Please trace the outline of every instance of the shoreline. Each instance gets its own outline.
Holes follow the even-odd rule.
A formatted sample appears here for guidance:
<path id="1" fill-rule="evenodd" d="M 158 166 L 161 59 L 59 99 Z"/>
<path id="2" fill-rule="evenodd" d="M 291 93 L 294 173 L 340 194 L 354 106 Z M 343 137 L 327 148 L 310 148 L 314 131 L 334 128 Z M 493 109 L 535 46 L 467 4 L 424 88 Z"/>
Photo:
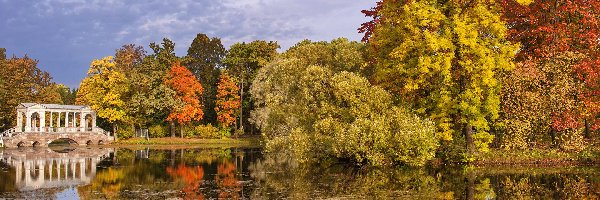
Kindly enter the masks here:
<path id="1" fill-rule="evenodd" d="M 126 147 L 139 146 L 169 146 L 192 147 L 219 148 L 231 148 L 240 147 L 257 148 L 262 147 L 262 141 L 260 136 L 251 136 L 249 137 L 231 138 L 211 139 L 189 138 L 173 138 L 169 137 L 155 138 L 150 138 L 147 140 L 144 138 L 133 138 L 122 140 L 120 140 L 104 146 Z"/>

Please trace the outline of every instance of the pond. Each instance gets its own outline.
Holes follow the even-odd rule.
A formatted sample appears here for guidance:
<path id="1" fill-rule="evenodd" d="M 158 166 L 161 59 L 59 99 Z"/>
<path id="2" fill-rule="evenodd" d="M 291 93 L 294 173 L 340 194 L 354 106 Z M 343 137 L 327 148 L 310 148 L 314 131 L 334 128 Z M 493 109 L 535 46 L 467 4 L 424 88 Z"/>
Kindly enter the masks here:
<path id="1" fill-rule="evenodd" d="M 287 156 L 275 154 L 263 154 L 261 149 L 227 148 L 175 148 L 159 147 L 107 148 L 56 147 L 48 148 L 1 149 L 0 176 L 0 198 L 38 199 L 43 198 L 66 199 L 165 199 L 172 198 L 195 199 L 323 199 L 327 198 L 344 199 L 594 199 L 600 198 L 600 166 L 547 168 L 521 167 L 487 168 L 446 167 L 409 169 L 405 168 L 362 168 L 341 164 L 326 166 L 300 166 Z"/>

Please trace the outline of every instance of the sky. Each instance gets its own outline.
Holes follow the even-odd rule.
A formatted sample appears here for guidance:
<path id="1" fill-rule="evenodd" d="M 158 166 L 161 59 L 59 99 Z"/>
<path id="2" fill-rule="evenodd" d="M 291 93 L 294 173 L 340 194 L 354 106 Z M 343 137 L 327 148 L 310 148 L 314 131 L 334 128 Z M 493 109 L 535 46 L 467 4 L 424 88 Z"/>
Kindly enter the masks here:
<path id="1" fill-rule="evenodd" d="M 165 36 L 176 43 L 176 56 L 184 56 L 195 35 L 202 32 L 210 37 L 219 37 L 226 48 L 237 42 L 250 42 L 254 40 L 277 41 L 281 46 L 280 53 L 303 39 L 309 39 L 315 41 L 328 41 L 340 37 L 358 41 L 362 36 L 356 31 L 360 24 L 369 20 L 359 11 L 375 6 L 374 1 L 363 0 L 140 0 L 0 0 L 0 48 L 7 48 L 7 56 L 23 57 L 26 53 L 30 58 L 38 60 L 38 68 L 50 73 L 55 82 L 64 84 L 72 88 L 78 87 L 81 80 L 85 77 L 91 61 L 114 54 L 116 49 L 125 44 L 138 44 L 150 51 L 148 45 L 152 42 L 160 43 Z"/>

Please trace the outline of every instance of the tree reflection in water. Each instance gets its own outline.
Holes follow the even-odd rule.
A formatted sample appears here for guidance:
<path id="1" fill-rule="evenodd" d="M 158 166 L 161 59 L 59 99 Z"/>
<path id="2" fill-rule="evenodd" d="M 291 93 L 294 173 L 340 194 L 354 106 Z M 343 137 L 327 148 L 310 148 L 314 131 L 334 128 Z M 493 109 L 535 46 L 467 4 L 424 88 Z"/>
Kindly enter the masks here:
<path id="1" fill-rule="evenodd" d="M 184 194 L 183 198 L 188 199 L 204 199 L 204 195 L 199 191 L 200 185 L 204 177 L 204 169 L 200 166 L 193 166 L 189 167 L 182 163 L 175 167 L 167 167 L 166 172 L 177 182 L 182 182 L 184 186 L 182 190 Z"/>
<path id="2" fill-rule="evenodd" d="M 376 168 L 358 167 L 344 164 L 320 165 L 299 165 L 289 156 L 279 153 L 262 153 L 258 150 L 220 149 L 149 149 L 147 156 L 136 156 L 136 150 L 118 149 L 116 157 L 101 163 L 94 178 L 90 184 L 77 187 L 80 199 L 165 199 L 172 198 L 195 199 L 385 199 L 600 199 L 600 171 L 597 166 L 587 167 L 542 168 L 528 167 L 470 168 L 444 166 L 419 168 Z M 5 171 L 0 171 L 0 180 L 14 180 L 15 171 L 10 168 Z M 0 187 L 0 198 L 6 197 L 6 192 L 12 191 L 11 181 L 5 181 L 4 186 Z M 24 197 L 17 191 L 10 197 Z"/>
<path id="3" fill-rule="evenodd" d="M 220 192 L 218 196 L 221 199 L 239 199 L 240 197 L 241 185 L 238 180 L 235 176 L 236 169 L 237 169 L 235 165 L 227 160 L 223 160 L 223 162 L 218 165 L 217 172 L 217 176 L 215 176 L 215 180 Z"/>

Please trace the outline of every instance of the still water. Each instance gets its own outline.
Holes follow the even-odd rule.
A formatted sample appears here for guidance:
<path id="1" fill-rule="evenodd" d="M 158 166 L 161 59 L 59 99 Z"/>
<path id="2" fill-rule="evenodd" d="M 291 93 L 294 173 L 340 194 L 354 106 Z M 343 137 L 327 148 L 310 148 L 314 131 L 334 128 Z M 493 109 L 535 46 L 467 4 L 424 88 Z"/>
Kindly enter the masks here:
<path id="1" fill-rule="evenodd" d="M 341 164 L 330 166 L 300 166 L 287 156 L 274 154 L 263 154 L 260 149 L 224 148 L 205 149 L 201 148 L 176 148 L 154 147 L 124 148 L 51 148 L 0 149 L 0 198 L 37 199 L 221 199 L 438 199 L 600 199 L 600 166 L 548 168 L 517 167 L 501 168 L 452 168 L 446 167 L 413 169 L 399 168 L 388 169 L 374 168 L 359 168 Z"/>

